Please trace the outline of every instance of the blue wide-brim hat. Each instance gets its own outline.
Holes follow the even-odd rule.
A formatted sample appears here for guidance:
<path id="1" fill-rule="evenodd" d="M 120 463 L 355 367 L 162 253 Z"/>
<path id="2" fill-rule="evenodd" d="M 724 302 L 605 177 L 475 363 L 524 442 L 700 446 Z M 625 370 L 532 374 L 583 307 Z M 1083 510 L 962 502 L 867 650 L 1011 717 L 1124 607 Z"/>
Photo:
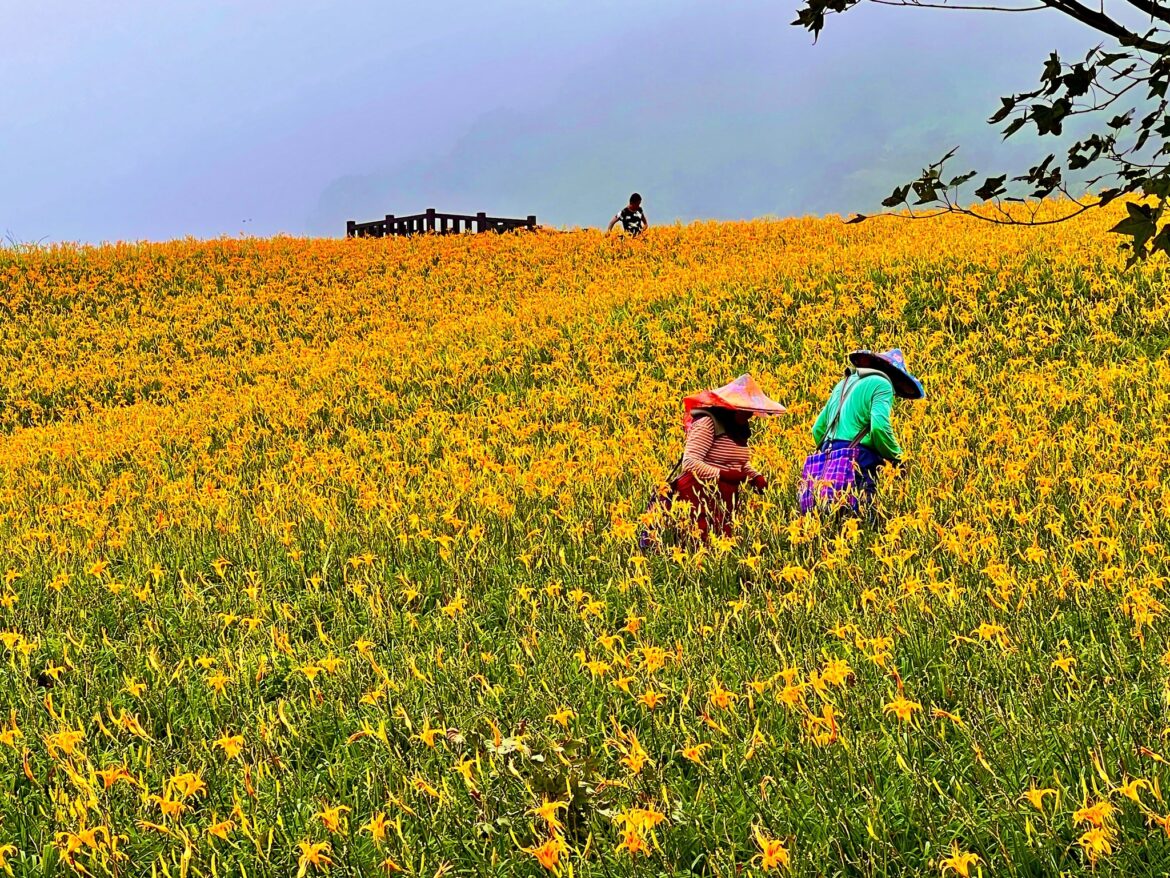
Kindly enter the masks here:
<path id="1" fill-rule="evenodd" d="M 880 353 L 864 350 L 851 352 L 848 356 L 850 363 L 857 368 L 869 368 L 883 372 L 891 381 L 897 396 L 906 399 L 920 399 L 924 397 L 924 388 L 920 381 L 910 373 L 906 366 L 905 359 L 901 349 L 894 348 Z"/>

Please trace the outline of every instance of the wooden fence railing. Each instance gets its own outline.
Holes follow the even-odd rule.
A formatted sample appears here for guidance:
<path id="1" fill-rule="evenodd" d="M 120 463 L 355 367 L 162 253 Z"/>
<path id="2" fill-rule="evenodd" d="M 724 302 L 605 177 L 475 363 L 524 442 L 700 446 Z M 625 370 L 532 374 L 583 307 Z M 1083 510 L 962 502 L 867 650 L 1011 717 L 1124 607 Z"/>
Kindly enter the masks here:
<path id="1" fill-rule="evenodd" d="M 466 232 L 505 232 L 520 229 L 534 230 L 536 225 L 536 215 L 529 215 L 524 219 L 488 217 L 483 211 L 473 216 L 439 213 L 431 208 L 420 214 L 398 217 L 389 213 L 383 219 L 367 222 L 347 221 L 347 237 L 383 237 L 389 235 L 408 235 L 432 232 L 447 234 Z"/>

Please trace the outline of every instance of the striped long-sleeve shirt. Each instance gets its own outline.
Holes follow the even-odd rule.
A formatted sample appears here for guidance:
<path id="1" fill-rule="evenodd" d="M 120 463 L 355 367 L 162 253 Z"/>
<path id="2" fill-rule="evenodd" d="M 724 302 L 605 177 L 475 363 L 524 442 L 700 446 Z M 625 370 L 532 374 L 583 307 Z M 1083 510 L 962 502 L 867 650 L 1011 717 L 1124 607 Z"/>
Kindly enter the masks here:
<path id="1" fill-rule="evenodd" d="M 716 427 L 713 417 L 696 417 L 687 433 L 681 469 L 704 481 L 715 481 L 728 470 L 740 472 L 749 480 L 759 474 L 749 463 L 750 452 L 747 445 L 741 445 L 725 434 L 716 435 Z"/>

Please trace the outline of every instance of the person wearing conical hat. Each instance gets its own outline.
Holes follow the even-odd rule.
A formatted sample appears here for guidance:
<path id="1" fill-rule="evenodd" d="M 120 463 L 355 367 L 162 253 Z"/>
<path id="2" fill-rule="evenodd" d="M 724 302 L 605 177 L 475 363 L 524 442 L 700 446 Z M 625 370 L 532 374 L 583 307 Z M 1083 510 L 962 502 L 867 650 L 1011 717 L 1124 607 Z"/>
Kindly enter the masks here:
<path id="1" fill-rule="evenodd" d="M 753 418 L 779 415 L 786 411 L 784 407 L 768 397 L 750 375 L 745 374 L 725 386 L 685 397 L 686 431 L 685 449 L 681 461 L 681 475 L 673 484 L 675 498 L 690 502 L 694 511 L 694 521 L 704 539 L 711 531 L 726 536 L 730 535 L 733 514 L 741 490 L 748 484 L 759 493 L 767 488 L 767 479 L 751 465 L 749 444 Z"/>
<path id="2" fill-rule="evenodd" d="M 857 450 L 855 486 L 860 499 L 871 501 L 876 492 L 878 469 L 885 464 L 900 465 L 903 452 L 891 425 L 891 412 L 896 398 L 914 400 L 924 398 L 923 385 L 908 369 L 902 351 L 897 348 L 878 353 L 866 350 L 853 351 L 848 356 L 851 367 L 835 386 L 829 399 L 820 412 L 812 430 L 814 441 L 818 448 L 828 451 L 849 448 Z"/>

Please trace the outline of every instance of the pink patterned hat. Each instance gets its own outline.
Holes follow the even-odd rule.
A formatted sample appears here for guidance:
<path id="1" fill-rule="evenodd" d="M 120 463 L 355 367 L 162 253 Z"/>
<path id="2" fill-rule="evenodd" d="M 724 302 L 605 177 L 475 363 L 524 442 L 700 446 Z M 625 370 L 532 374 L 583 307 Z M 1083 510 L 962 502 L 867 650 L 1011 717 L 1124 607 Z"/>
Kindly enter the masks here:
<path id="1" fill-rule="evenodd" d="M 785 407 L 768 397 L 749 374 L 744 374 L 724 386 L 688 396 L 683 400 L 688 420 L 694 408 L 724 408 L 749 412 L 755 415 L 766 416 L 778 415 L 786 412 Z"/>

